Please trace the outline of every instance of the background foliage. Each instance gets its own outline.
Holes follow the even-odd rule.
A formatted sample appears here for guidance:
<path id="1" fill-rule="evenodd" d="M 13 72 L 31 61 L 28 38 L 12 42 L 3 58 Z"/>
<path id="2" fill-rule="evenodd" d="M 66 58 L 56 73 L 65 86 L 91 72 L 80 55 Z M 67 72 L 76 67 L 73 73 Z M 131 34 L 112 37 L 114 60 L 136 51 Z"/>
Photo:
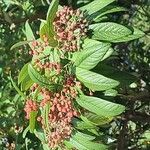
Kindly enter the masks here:
<path id="1" fill-rule="evenodd" d="M 150 20 L 150 9 L 148 0 L 130 1 L 122 0 L 124 1 L 118 1 L 118 4 L 128 9 L 130 11 L 109 15 L 105 20 L 113 21 L 127 25 L 136 27 L 146 33 L 146 35 L 140 39 L 130 42 L 117 44 L 117 47 L 114 44 L 115 52 L 104 64 L 119 69 L 115 71 L 115 76 L 113 69 L 110 73 L 110 76 L 118 77 L 123 85 L 115 99 L 117 101 L 127 107 L 126 112 L 108 125 L 99 129 L 100 131 L 104 131 L 109 138 L 104 138 L 106 143 L 113 143 L 111 147 L 116 147 L 120 150 L 127 149 L 149 149 L 150 133 L 149 129 L 150 127 L 150 108 L 149 104 L 150 94 L 150 59 L 150 50 L 149 52 L 150 44 L 150 26 L 149 28 Z M 25 129 L 27 125 L 24 119 L 23 105 L 23 100 L 15 91 L 10 80 L 10 70 L 13 77 L 11 78 L 16 79 L 19 71 L 23 65 L 31 59 L 28 55 L 28 47 L 24 46 L 20 48 L 11 51 L 10 47 L 14 44 L 25 39 L 24 28 L 26 20 L 28 19 L 35 34 L 41 22 L 36 19 L 41 18 L 46 18 L 46 13 L 48 9 L 50 2 L 45 0 L 38 1 L 4 0 L 0 2 L 0 23 L 1 21 L 0 30 L 0 74 L 1 78 L 0 83 L 0 139 L 1 137 L 0 145 L 0 149 L 13 149 L 13 144 L 15 144 L 17 149 L 41 149 L 38 139 L 33 135 L 29 133 L 26 138 L 23 138 L 23 129 Z M 91 2 L 88 0 L 83 0 L 73 1 L 69 0 L 67 1 L 61 1 L 62 4 L 69 4 L 81 6 L 85 3 Z M 107 69 L 104 68 L 100 73 L 104 75 L 107 74 Z M 128 75 L 128 72 L 136 77 L 136 81 L 133 76 Z M 118 70 L 125 71 L 122 73 Z M 131 82 L 133 85 L 128 86 Z M 98 70 L 99 66 L 97 66 L 96 70 Z M 109 97 L 109 93 L 107 93 Z"/>

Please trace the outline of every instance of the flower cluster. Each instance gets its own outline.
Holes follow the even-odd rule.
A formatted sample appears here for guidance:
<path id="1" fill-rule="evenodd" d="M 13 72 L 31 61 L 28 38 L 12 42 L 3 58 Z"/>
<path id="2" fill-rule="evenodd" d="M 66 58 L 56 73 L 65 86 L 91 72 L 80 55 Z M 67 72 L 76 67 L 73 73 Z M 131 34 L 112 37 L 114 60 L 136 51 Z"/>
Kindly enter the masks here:
<path id="1" fill-rule="evenodd" d="M 74 108 L 74 102 L 76 95 L 77 97 L 77 92 L 74 87 L 79 84 L 78 82 L 74 82 L 74 78 L 72 77 L 68 77 L 61 91 L 56 93 L 53 93 L 48 90 L 44 88 L 41 89 L 42 100 L 40 104 L 41 109 L 42 108 L 47 104 L 49 103 L 51 107 L 50 108 L 48 116 L 49 121 L 48 124 L 51 130 L 50 134 L 48 131 L 45 124 L 44 125 L 44 120 L 41 115 L 39 118 L 38 116 L 38 122 L 39 120 L 42 124 L 42 128 L 47 131 L 47 138 L 50 148 L 55 148 L 63 142 L 63 140 L 70 137 L 72 130 L 71 122 L 73 117 L 75 116 L 75 117 L 79 116 L 79 112 Z"/>
<path id="2" fill-rule="evenodd" d="M 83 11 L 82 13 L 79 9 L 75 10 L 74 10 L 70 7 L 65 6 L 64 8 L 59 11 L 58 11 L 55 19 L 53 23 L 55 32 L 56 32 L 56 37 L 55 37 L 58 41 L 59 46 L 57 47 L 60 49 L 66 51 L 71 51 L 73 52 L 79 50 L 81 42 L 82 37 L 83 37 L 86 35 L 87 31 L 88 23 L 84 16 Z"/>
<path id="3" fill-rule="evenodd" d="M 29 52 L 29 54 L 33 56 L 37 56 L 43 52 L 45 47 L 47 47 L 49 45 L 48 40 L 48 39 L 45 35 L 44 37 L 44 42 L 38 41 L 36 40 L 32 41 L 31 46 L 32 48 Z"/>
<path id="4" fill-rule="evenodd" d="M 61 67 L 60 63 L 56 62 L 49 62 L 49 60 L 46 60 L 42 62 L 38 59 L 36 59 L 35 63 L 34 67 L 35 65 L 35 69 L 36 67 L 39 71 L 40 70 L 50 71 L 48 72 L 53 71 L 54 71 L 58 74 L 62 73 L 61 72 Z"/>
<path id="5" fill-rule="evenodd" d="M 50 82 L 53 83 L 59 82 L 62 86 L 61 85 L 61 89 L 54 91 L 50 91 L 50 90 L 40 86 L 36 83 L 31 86 L 30 90 L 31 94 L 31 98 L 27 100 L 24 109 L 26 113 L 26 118 L 29 119 L 31 111 L 37 111 L 39 106 L 39 111 L 38 115 L 37 120 L 41 125 L 46 134 L 48 146 L 52 149 L 54 149 L 61 145 L 65 139 L 69 138 L 72 132 L 72 127 L 71 122 L 74 117 L 79 117 L 79 113 L 75 107 L 75 100 L 78 94 L 78 88 L 82 89 L 80 82 L 76 81 L 75 77 L 71 75 L 67 75 L 71 73 L 64 67 L 60 65 L 61 60 L 58 60 L 58 62 L 54 62 L 54 60 L 51 60 L 51 53 L 45 54 L 45 49 L 49 46 L 48 39 L 45 35 L 43 38 L 44 42 L 38 41 L 33 41 L 31 44 L 32 49 L 29 53 L 33 56 L 32 63 L 35 69 L 45 76 L 48 82 L 53 80 L 56 82 Z M 63 7 L 63 9 L 57 12 L 56 17 L 53 22 L 54 26 L 55 34 L 56 32 L 55 38 L 58 42 L 58 49 L 65 51 L 71 52 L 78 51 L 80 48 L 82 40 L 85 36 L 87 32 L 88 23 L 86 19 L 84 19 L 84 15 L 79 9 L 75 10 L 69 7 Z M 37 87 L 39 89 L 38 96 L 38 102 L 32 100 L 32 95 L 35 95 Z M 65 57 L 57 56 L 62 59 Z M 50 49 L 46 49 L 51 51 L 51 47 Z M 60 53 L 57 55 L 62 55 Z M 58 78 L 58 80 L 54 80 Z M 36 97 L 33 98 L 36 99 Z"/>
<path id="6" fill-rule="evenodd" d="M 33 111 L 37 111 L 38 109 L 38 104 L 34 101 L 32 99 L 28 99 L 26 102 L 24 109 L 24 110 L 26 113 L 26 118 L 29 119 L 30 117 L 30 113 Z"/>
<path id="7" fill-rule="evenodd" d="M 43 71 L 43 70 L 47 72 L 48 72 L 48 74 L 53 71 L 57 72 L 56 73 L 56 74 L 60 74 L 61 72 L 61 66 L 59 62 L 50 62 L 49 57 L 49 55 L 45 55 L 44 52 L 45 48 L 49 45 L 48 40 L 48 39 L 45 35 L 44 37 L 44 42 L 38 41 L 33 41 L 32 44 L 31 42 L 32 48 L 29 52 L 29 54 L 33 56 L 34 60 L 33 58 L 33 64 L 35 68 L 39 71 Z"/>

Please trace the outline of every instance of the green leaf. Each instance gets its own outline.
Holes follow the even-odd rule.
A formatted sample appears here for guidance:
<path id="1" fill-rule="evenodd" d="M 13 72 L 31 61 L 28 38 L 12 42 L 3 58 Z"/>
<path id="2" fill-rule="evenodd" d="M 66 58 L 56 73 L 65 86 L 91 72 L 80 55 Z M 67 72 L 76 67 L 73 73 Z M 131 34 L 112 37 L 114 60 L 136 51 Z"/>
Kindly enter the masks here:
<path id="1" fill-rule="evenodd" d="M 23 132 L 23 133 L 22 137 L 25 138 L 29 130 L 29 125 Z"/>
<path id="2" fill-rule="evenodd" d="M 99 23 L 90 25 L 90 27 L 89 28 L 93 30 L 93 33 L 92 38 L 98 40 L 107 41 L 112 42 L 116 40 L 114 39 L 120 39 L 133 33 L 132 32 L 132 31 L 126 27 L 122 25 L 116 23 L 110 22 L 106 22 L 104 23 Z"/>
<path id="3" fill-rule="evenodd" d="M 119 38 L 112 41 L 114 43 L 125 42 L 137 39 L 142 37 L 146 34 L 140 30 L 136 28 L 133 28 L 133 33 L 130 35 L 128 35 L 119 39 Z"/>
<path id="4" fill-rule="evenodd" d="M 46 141 L 44 132 L 40 131 L 35 129 L 34 132 L 34 133 L 38 139 L 41 139 L 39 140 L 43 143 L 47 142 Z"/>
<path id="5" fill-rule="evenodd" d="M 30 63 L 28 63 L 24 65 L 19 74 L 18 79 L 18 84 L 22 83 L 21 84 L 21 90 L 24 91 L 28 90 L 34 82 L 32 81 L 28 73 L 28 64 Z"/>
<path id="6" fill-rule="evenodd" d="M 112 67 L 105 64 L 106 63 L 101 62 L 101 63 L 97 65 L 94 69 L 94 71 L 98 71 L 96 72 L 98 73 L 109 78 L 111 78 L 120 82 L 120 85 L 118 86 L 123 87 L 128 86 L 132 83 L 136 81 L 137 81 L 137 77 L 133 76 L 133 75 L 128 73 L 128 72 L 118 70 L 118 69 Z"/>
<path id="7" fill-rule="evenodd" d="M 49 8 L 47 13 L 47 17 L 46 20 L 50 22 L 49 23 L 51 26 L 56 16 L 56 13 L 58 9 L 59 4 L 59 0 L 52 0 L 52 1 Z"/>
<path id="8" fill-rule="evenodd" d="M 88 14 L 89 15 L 90 15 L 100 10 L 105 7 L 111 3 L 115 1 L 116 0 L 94 0 L 94 1 L 80 8 L 82 11 L 86 11 Z"/>
<path id="9" fill-rule="evenodd" d="M 18 76 L 18 84 L 19 84 L 25 79 L 28 74 L 28 63 L 24 65 L 20 72 Z"/>
<path id="10" fill-rule="evenodd" d="M 108 89 L 110 90 L 106 90 L 104 93 L 105 96 L 116 96 L 118 92 L 117 91 L 113 89 Z"/>
<path id="11" fill-rule="evenodd" d="M 10 74 L 10 79 L 12 83 L 13 86 L 20 96 L 22 96 L 25 100 L 26 97 L 23 92 L 19 89 L 13 80 Z"/>
<path id="12" fill-rule="evenodd" d="M 98 150 L 106 150 L 109 148 L 105 145 L 100 143 L 98 143 L 91 141 L 93 138 L 89 138 L 89 135 L 85 134 L 80 133 L 82 132 L 78 132 L 73 135 L 72 136 L 69 141 L 67 141 L 70 145 L 71 143 L 71 145 L 79 150 L 93 150 L 91 149 Z"/>
<path id="13" fill-rule="evenodd" d="M 49 79 L 47 79 L 35 70 L 31 64 L 29 64 L 28 67 L 28 72 L 31 79 L 36 83 L 51 90 L 55 90 L 56 85 L 55 85 L 51 83 L 49 83 L 51 82 L 47 80 Z M 59 86 L 58 84 L 57 86 Z"/>
<path id="14" fill-rule="evenodd" d="M 101 91 L 110 89 L 115 87 L 119 85 L 119 82 L 115 80 L 105 77 L 99 74 L 95 73 L 91 71 L 90 71 L 80 68 L 77 67 L 76 70 L 76 75 L 79 80 L 88 88 L 95 91 Z"/>
<path id="15" fill-rule="evenodd" d="M 29 75 L 27 73 L 27 75 L 21 83 L 21 90 L 24 91 L 28 90 L 33 84 L 34 83 L 31 79 Z"/>
<path id="16" fill-rule="evenodd" d="M 46 24 L 46 20 L 40 19 L 41 22 L 40 25 L 39 29 L 41 30 L 42 27 Z"/>
<path id="17" fill-rule="evenodd" d="M 35 125 L 37 113 L 37 111 L 31 111 L 30 114 L 29 125 L 29 129 L 31 133 L 34 133 Z"/>
<path id="18" fill-rule="evenodd" d="M 83 50 L 82 51 L 77 53 L 76 55 L 77 55 L 75 60 L 73 61 L 75 61 L 75 65 L 78 67 L 83 68 L 89 70 L 93 68 L 102 60 L 104 60 L 104 57 L 107 58 L 106 54 L 107 54 L 110 49 L 109 49 L 111 45 L 112 44 L 107 43 L 103 43 L 95 40 L 90 39 L 86 39 L 84 42 L 83 46 Z"/>
<path id="19" fill-rule="evenodd" d="M 82 130 L 89 129 L 95 129 L 96 127 L 89 121 L 90 122 L 86 122 L 78 120 L 73 120 L 73 124 L 75 128 Z"/>
<path id="20" fill-rule="evenodd" d="M 111 5 L 109 5 L 99 11 L 95 13 L 91 16 L 89 17 L 92 18 L 94 22 L 96 22 L 100 21 L 103 16 L 111 13 L 123 11 L 127 11 L 127 9 L 123 7 Z"/>
<path id="21" fill-rule="evenodd" d="M 82 95 L 81 96 L 77 98 L 77 103 L 84 108 L 98 115 L 107 117 L 111 117 L 116 116 L 122 113 L 125 109 L 126 108 L 122 105 L 107 101 L 100 98 L 90 96 L 86 96 Z"/>
<path id="22" fill-rule="evenodd" d="M 109 49 L 105 54 L 101 60 L 102 61 L 106 59 L 112 55 L 114 51 L 114 49 L 110 47 Z"/>
<path id="23" fill-rule="evenodd" d="M 35 37 L 29 24 L 28 21 L 26 21 L 25 26 L 25 32 L 27 40 L 27 41 L 34 40 L 35 40 Z"/>
<path id="24" fill-rule="evenodd" d="M 43 117 L 44 119 L 44 125 L 45 125 L 47 130 L 50 132 L 49 123 L 49 118 L 48 120 L 49 117 L 50 105 L 49 101 L 44 107 Z"/>
<path id="25" fill-rule="evenodd" d="M 56 13 L 58 9 L 59 1 L 60 0 L 52 0 L 52 1 L 47 14 L 47 23 L 42 26 L 40 32 L 40 36 L 43 41 L 43 36 L 44 34 L 47 38 L 48 36 L 49 44 L 49 45 L 53 47 L 57 46 L 57 42 L 54 38 L 55 33 L 54 30 L 53 23 L 55 16 L 56 18 Z"/>
<path id="26" fill-rule="evenodd" d="M 44 39 L 43 35 L 44 37 L 45 35 L 48 39 L 49 45 L 53 47 L 57 46 L 57 42 L 54 38 L 54 36 L 49 29 L 49 28 L 48 24 L 46 24 L 41 28 L 40 33 L 40 37 L 43 41 Z"/>
<path id="27" fill-rule="evenodd" d="M 43 150 L 50 150 L 50 149 L 48 145 L 49 144 L 42 144 Z"/>
<path id="28" fill-rule="evenodd" d="M 76 132 L 73 136 L 73 137 L 79 139 L 83 139 L 81 138 L 88 140 L 86 141 L 91 141 L 95 139 L 95 137 L 91 135 L 86 134 L 78 131 L 79 132 Z"/>
<path id="29" fill-rule="evenodd" d="M 12 50 L 19 47 L 30 43 L 31 42 L 33 41 L 21 41 L 13 45 L 10 49 L 11 50 Z"/>
<path id="30" fill-rule="evenodd" d="M 103 125 L 107 124 L 112 121 L 113 117 L 109 117 L 97 115 L 93 113 L 86 113 L 85 115 L 87 119 L 91 122 L 96 125 Z"/>

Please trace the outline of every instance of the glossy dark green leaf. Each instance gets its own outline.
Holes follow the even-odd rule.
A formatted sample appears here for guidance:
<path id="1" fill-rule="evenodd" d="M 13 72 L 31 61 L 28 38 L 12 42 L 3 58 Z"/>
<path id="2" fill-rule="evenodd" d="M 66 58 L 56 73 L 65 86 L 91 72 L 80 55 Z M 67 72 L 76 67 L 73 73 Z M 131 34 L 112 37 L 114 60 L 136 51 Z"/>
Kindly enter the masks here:
<path id="1" fill-rule="evenodd" d="M 84 42 L 83 46 L 83 50 L 80 52 L 76 53 L 76 60 L 75 58 L 74 62 L 77 67 L 83 68 L 89 70 L 93 68 L 102 60 L 106 59 L 108 55 L 106 56 L 107 53 L 110 53 L 109 50 L 111 51 L 110 46 L 112 45 L 109 43 L 104 43 L 94 40 L 90 39 L 86 39 Z"/>
<path id="2" fill-rule="evenodd" d="M 76 75 L 79 80 L 88 88 L 95 91 L 101 91 L 110 89 L 115 87 L 119 85 L 119 82 L 115 80 L 108 78 L 104 76 L 91 71 L 90 71 L 80 68 L 77 67 L 76 70 Z"/>
<path id="3" fill-rule="evenodd" d="M 104 41 L 107 41 L 112 42 L 116 40 L 116 39 L 120 39 L 127 36 L 132 34 L 132 31 L 128 28 L 122 25 L 116 23 L 110 22 L 106 22 L 104 23 L 99 23 L 90 25 L 90 29 L 94 30 L 93 31 L 92 36 L 93 39 Z"/>
<path id="4" fill-rule="evenodd" d="M 125 107 L 122 105 L 111 102 L 105 100 L 100 98 L 90 96 L 86 96 L 82 95 L 81 96 L 77 98 L 77 103 L 84 108 L 100 116 L 111 117 L 116 116 L 122 113 L 123 111 L 124 113 Z"/>

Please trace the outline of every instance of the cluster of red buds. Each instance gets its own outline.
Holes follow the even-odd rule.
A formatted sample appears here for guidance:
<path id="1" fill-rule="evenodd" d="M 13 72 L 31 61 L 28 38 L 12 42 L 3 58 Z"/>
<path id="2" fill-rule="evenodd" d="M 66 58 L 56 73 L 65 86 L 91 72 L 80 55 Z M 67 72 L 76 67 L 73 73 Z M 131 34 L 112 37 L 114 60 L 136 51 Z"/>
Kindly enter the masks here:
<path id="1" fill-rule="evenodd" d="M 56 37 L 55 37 L 58 41 L 58 48 L 65 51 L 71 51 L 73 52 L 79 50 L 81 42 L 82 37 L 83 37 L 86 35 L 87 31 L 88 23 L 84 16 L 83 11 L 82 13 L 79 9 L 75 10 L 74 10 L 70 7 L 65 6 L 65 7 L 57 12 L 56 17 L 53 23 L 55 32 L 56 32 Z"/>
<path id="2" fill-rule="evenodd" d="M 31 43 L 32 48 L 29 52 L 29 54 L 33 56 L 37 56 L 45 50 L 43 49 L 49 45 L 48 39 L 45 35 L 44 37 L 44 42 L 39 41 L 35 40 Z"/>
<path id="3" fill-rule="evenodd" d="M 71 122 L 73 117 L 77 117 L 79 116 L 79 112 L 74 108 L 73 100 L 74 102 L 76 95 L 77 97 L 77 92 L 74 87 L 76 86 L 76 82 L 73 77 L 68 77 L 61 91 L 57 93 L 53 93 L 48 90 L 49 89 L 42 88 L 40 94 L 41 92 L 42 98 L 42 102 L 41 100 L 40 107 L 42 108 L 47 104 L 49 103 L 51 107 L 50 108 L 48 117 L 49 119 L 49 127 L 51 130 L 51 132 L 48 132 L 46 125 L 44 124 L 44 120 L 41 115 L 39 118 L 38 116 L 37 120 L 40 121 L 44 130 L 47 130 L 47 140 L 50 148 L 54 148 L 54 149 L 59 145 L 61 145 L 64 140 L 70 137 L 72 130 Z"/>
<path id="4" fill-rule="evenodd" d="M 31 92 L 33 92 L 37 89 L 39 85 L 36 83 L 34 83 L 30 88 Z"/>
<path id="5" fill-rule="evenodd" d="M 49 57 L 50 56 L 44 56 L 44 53 L 43 55 L 44 57 L 43 58 L 37 57 L 41 54 L 42 54 L 46 46 L 48 46 L 48 39 L 45 35 L 44 37 L 44 42 L 37 41 L 33 41 L 32 44 L 32 50 L 29 51 L 29 54 L 33 55 L 34 59 L 33 58 L 34 62 L 33 63 L 35 67 L 38 71 L 42 71 L 45 70 L 51 72 L 49 71 L 54 71 L 58 74 L 60 74 L 61 70 L 61 66 L 59 62 L 50 62 Z"/>
<path id="6" fill-rule="evenodd" d="M 51 62 L 48 60 L 46 60 L 42 62 L 38 59 L 36 59 L 34 65 L 35 63 L 35 68 L 38 68 L 36 69 L 40 71 L 41 70 L 54 71 L 58 74 L 62 73 L 61 72 L 61 67 L 60 63 L 56 62 Z"/>
<path id="7" fill-rule="evenodd" d="M 37 111 L 38 109 L 38 105 L 35 100 L 34 102 L 32 99 L 28 99 L 25 104 L 24 110 L 26 113 L 26 119 L 29 119 L 30 117 L 30 113 L 33 111 Z"/>
<path id="8" fill-rule="evenodd" d="M 46 46 L 47 47 L 49 45 L 48 38 L 45 36 L 43 36 L 43 38 L 44 42 L 39 41 L 35 40 L 31 43 L 31 47 L 33 48 L 29 51 L 29 54 L 33 56 L 34 57 L 33 61 L 34 59 L 34 64 L 38 71 L 41 71 L 42 69 L 49 68 L 49 69 L 54 68 L 60 68 L 58 63 L 50 63 L 49 58 L 48 60 L 48 56 L 45 56 L 44 51 Z M 42 57 L 44 58 L 39 58 Z M 40 55 L 41 53 L 41 57 Z"/>

